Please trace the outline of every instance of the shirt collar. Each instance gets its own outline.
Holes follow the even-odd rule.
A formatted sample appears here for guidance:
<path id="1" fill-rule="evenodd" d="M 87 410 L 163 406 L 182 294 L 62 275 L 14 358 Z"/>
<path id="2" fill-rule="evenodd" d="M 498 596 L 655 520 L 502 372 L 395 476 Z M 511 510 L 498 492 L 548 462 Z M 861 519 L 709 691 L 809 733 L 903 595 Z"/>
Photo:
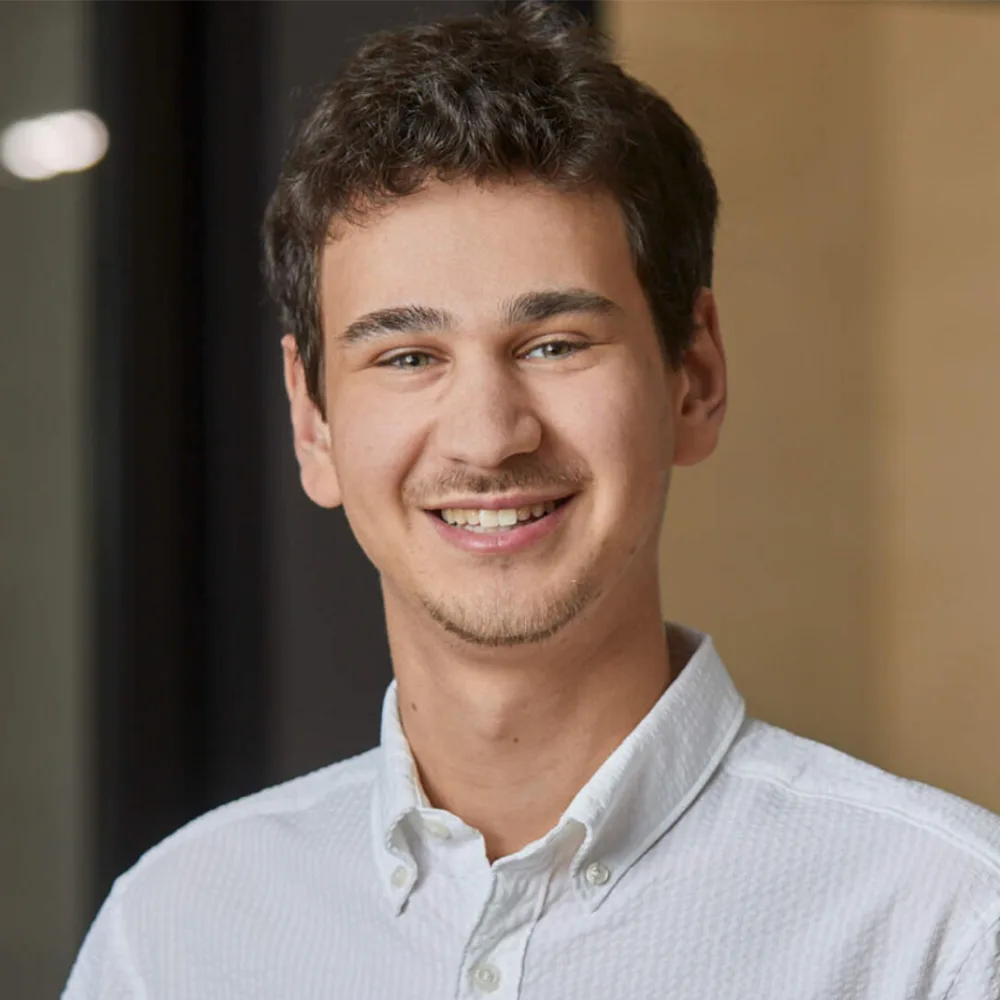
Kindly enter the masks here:
<path id="1" fill-rule="evenodd" d="M 674 626 L 696 650 L 685 667 L 652 708 L 574 798 L 550 834 L 497 865 L 518 862 L 547 847 L 571 827 L 583 835 L 570 863 L 570 875 L 582 900 L 595 910 L 631 866 L 679 819 L 711 777 L 734 742 L 745 717 L 745 705 L 709 636 L 681 626 Z M 399 913 L 418 876 L 403 821 L 412 812 L 425 812 L 431 808 L 420 784 L 411 752 L 399 720 L 396 681 L 390 683 L 383 701 L 380 766 L 371 808 L 372 832 L 379 875 Z M 597 878 L 585 878 L 589 865 L 598 867 Z"/>

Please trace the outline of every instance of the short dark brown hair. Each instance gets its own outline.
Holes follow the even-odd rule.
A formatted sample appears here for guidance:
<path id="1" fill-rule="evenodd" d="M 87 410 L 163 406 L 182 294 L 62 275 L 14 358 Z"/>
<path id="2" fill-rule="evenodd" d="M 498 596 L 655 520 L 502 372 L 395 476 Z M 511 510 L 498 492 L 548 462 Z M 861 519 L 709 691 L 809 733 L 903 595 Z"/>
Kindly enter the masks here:
<path id="1" fill-rule="evenodd" d="M 605 189 L 615 197 L 623 214 L 637 275 L 646 295 L 669 363 L 678 366 L 692 338 L 692 310 L 699 289 L 711 285 L 718 194 L 698 138 L 667 101 L 623 71 L 609 58 L 607 39 L 562 5 L 531 2 L 481 15 L 460 17 L 371 35 L 324 93 L 289 151 L 264 221 L 265 274 L 286 332 L 294 333 L 310 396 L 322 408 L 323 337 L 318 285 L 319 262 L 334 220 L 359 221 L 368 211 L 417 191 L 425 182 L 533 178 L 558 190 Z"/>

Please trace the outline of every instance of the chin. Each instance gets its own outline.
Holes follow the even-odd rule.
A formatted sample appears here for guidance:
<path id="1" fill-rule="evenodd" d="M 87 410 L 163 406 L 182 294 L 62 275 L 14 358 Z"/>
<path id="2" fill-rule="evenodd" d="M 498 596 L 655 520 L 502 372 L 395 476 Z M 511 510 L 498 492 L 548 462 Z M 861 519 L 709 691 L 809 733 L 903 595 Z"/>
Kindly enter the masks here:
<path id="1" fill-rule="evenodd" d="M 543 643 L 555 636 L 580 615 L 596 596 L 596 589 L 581 581 L 560 597 L 550 599 L 540 606 L 516 608 L 511 601 L 497 600 L 474 604 L 441 601 L 424 598 L 422 602 L 430 617 L 448 633 L 471 645 L 487 648 L 512 647 Z"/>

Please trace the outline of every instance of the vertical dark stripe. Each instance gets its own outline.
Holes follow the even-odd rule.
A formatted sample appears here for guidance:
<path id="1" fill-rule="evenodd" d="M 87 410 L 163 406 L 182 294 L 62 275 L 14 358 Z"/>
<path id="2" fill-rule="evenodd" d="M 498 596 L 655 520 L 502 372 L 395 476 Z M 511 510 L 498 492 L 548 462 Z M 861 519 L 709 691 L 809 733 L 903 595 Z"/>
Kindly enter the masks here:
<path id="1" fill-rule="evenodd" d="M 95 427 L 95 562 L 97 567 L 94 666 L 97 690 L 95 727 L 97 896 L 104 894 L 112 878 L 149 846 L 205 804 L 204 774 L 203 535 L 202 499 L 204 471 L 201 342 L 200 193 L 197 170 L 201 134 L 198 5 L 109 3 L 94 4 L 95 104 L 110 129 L 111 147 L 96 176 L 94 369 Z"/>
<path id="2" fill-rule="evenodd" d="M 265 177 L 264 116 L 267 26 L 272 5 L 252 0 L 202 4 L 205 20 L 203 191 L 204 374 L 206 389 L 206 622 L 206 765 L 211 806 L 261 787 L 269 745 L 265 715 L 269 610 L 265 605 L 265 572 L 266 484 L 263 344 L 267 314 L 260 267 L 259 230 L 268 192 Z"/>
<path id="3" fill-rule="evenodd" d="M 91 355 L 95 405 L 95 682 L 96 858 L 95 900 L 147 848 L 205 809 L 261 786 L 267 745 L 263 704 L 269 684 L 265 671 L 263 382 L 260 347 L 265 313 L 259 266 L 258 229 L 265 199 L 262 103 L 266 4 L 106 3 L 94 5 L 95 105 L 111 132 L 110 154 L 97 170 L 93 266 L 95 317 Z"/>

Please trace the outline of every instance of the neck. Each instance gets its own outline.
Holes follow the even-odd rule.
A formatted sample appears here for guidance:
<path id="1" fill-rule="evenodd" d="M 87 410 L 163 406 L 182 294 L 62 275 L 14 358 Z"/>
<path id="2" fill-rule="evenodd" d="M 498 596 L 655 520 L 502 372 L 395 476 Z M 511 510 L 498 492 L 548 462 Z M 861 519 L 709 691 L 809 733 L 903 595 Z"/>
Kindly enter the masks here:
<path id="1" fill-rule="evenodd" d="M 548 832 L 588 780 L 659 699 L 672 678 L 671 664 L 656 587 L 645 602 L 624 602 L 629 608 L 597 610 L 536 647 L 484 651 L 462 648 L 450 636 L 427 629 L 416 630 L 388 601 L 386 609 L 401 719 L 427 797 L 433 806 L 449 811 L 483 834 L 489 861 L 515 852 Z"/>

